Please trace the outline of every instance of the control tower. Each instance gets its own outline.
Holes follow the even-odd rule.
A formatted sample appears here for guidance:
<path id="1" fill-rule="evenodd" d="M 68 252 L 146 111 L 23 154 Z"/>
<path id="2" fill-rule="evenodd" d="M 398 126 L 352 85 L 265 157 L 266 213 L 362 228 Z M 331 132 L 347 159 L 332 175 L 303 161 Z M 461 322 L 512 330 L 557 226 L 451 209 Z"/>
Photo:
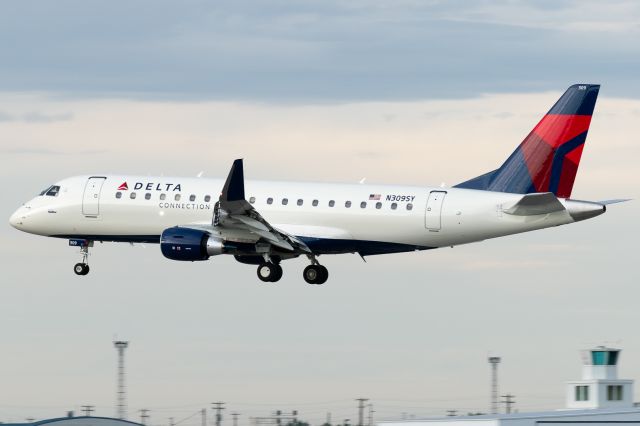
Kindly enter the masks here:
<path id="1" fill-rule="evenodd" d="M 600 346 L 595 348 L 582 351 L 583 368 L 582 373 L 582 380 L 567 382 L 567 409 L 628 408 L 633 407 L 633 380 L 624 380 L 618 379 L 618 363 L 621 350 Z"/>

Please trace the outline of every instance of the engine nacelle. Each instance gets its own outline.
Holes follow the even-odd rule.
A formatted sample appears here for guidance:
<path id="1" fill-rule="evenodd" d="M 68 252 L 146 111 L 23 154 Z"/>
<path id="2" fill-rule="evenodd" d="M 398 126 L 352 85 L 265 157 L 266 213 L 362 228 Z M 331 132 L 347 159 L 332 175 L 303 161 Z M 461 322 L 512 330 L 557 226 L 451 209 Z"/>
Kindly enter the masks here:
<path id="1" fill-rule="evenodd" d="M 166 257 L 172 260 L 185 261 L 196 261 L 207 260 L 210 256 L 222 254 L 226 252 L 225 243 L 210 236 L 207 232 L 190 228 L 178 227 L 171 227 L 162 232 L 160 243 L 162 254 Z"/>

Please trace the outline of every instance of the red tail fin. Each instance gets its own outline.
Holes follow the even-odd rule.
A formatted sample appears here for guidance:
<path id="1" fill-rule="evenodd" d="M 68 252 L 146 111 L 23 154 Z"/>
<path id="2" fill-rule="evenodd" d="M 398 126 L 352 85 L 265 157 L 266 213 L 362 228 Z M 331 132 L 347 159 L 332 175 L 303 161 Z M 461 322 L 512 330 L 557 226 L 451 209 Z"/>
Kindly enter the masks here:
<path id="1" fill-rule="evenodd" d="M 551 192 L 562 199 L 570 197 L 600 86 L 586 84 L 571 86 L 562 96 L 501 167 L 494 171 L 458 185 L 457 187 L 503 192 L 522 193 Z"/>

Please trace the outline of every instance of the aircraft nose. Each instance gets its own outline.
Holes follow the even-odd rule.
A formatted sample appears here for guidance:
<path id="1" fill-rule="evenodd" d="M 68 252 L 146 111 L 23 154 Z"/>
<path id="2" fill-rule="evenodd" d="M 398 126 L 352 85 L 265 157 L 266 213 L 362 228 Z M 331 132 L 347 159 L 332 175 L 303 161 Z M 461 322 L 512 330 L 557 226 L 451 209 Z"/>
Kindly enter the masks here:
<path id="1" fill-rule="evenodd" d="M 10 225 L 15 228 L 18 229 L 23 225 L 23 208 L 20 208 L 14 212 L 11 216 L 9 220 Z"/>

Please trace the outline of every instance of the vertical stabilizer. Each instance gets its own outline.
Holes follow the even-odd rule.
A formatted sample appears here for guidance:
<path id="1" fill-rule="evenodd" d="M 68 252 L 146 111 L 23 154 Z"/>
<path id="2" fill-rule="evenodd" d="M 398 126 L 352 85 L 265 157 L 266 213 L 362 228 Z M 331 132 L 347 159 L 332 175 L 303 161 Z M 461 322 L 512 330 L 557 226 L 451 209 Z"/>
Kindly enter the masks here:
<path id="1" fill-rule="evenodd" d="M 570 87 L 566 91 L 499 169 L 462 183 L 455 187 L 502 192 L 521 193 L 551 192 L 560 198 L 569 198 L 572 190 L 600 86 L 591 84 L 577 84 Z"/>

